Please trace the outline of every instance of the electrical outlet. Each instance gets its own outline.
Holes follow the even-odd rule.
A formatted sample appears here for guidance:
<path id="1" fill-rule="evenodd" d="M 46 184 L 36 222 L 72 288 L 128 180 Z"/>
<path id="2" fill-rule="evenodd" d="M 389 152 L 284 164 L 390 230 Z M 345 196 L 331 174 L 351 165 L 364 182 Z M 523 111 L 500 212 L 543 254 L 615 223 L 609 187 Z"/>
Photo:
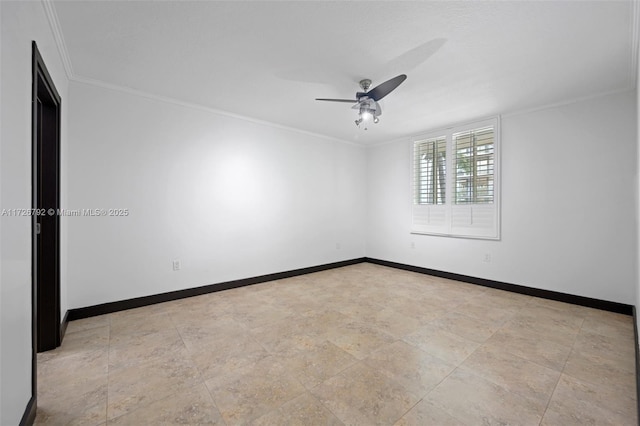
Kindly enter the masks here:
<path id="1" fill-rule="evenodd" d="M 484 258 L 484 262 L 488 263 L 491 262 L 491 254 L 487 253 L 485 253 Z"/>
<path id="2" fill-rule="evenodd" d="M 181 264 L 180 260 L 174 260 L 172 261 L 173 271 L 179 271 L 181 268 Z"/>
<path id="3" fill-rule="evenodd" d="M 415 249 L 415 242 L 411 242 L 410 244 L 410 248 L 413 249 Z"/>
<path id="4" fill-rule="evenodd" d="M 336 243 L 336 249 L 339 250 L 341 249 L 341 245 L 340 243 Z"/>

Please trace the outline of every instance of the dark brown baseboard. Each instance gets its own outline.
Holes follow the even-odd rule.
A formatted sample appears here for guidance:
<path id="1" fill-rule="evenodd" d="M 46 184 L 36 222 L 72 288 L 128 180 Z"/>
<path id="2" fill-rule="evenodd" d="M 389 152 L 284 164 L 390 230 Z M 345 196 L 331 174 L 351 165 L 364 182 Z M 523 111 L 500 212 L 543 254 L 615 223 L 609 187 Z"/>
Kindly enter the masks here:
<path id="1" fill-rule="evenodd" d="M 636 313 L 637 314 L 636 308 L 637 307 L 633 306 L 633 314 L 634 336 L 635 349 L 636 385 L 636 395 L 637 407 L 638 423 L 640 426 L 640 360 L 639 345 L 637 319 Z"/>
<path id="2" fill-rule="evenodd" d="M 409 265 L 379 259 L 369 258 L 365 258 L 367 262 L 395 268 L 449 279 L 478 285 L 548 299 L 593 308 L 628 315 L 632 315 L 632 305 L 564 293 L 540 289 L 475 277 Z"/>
<path id="3" fill-rule="evenodd" d="M 37 406 L 37 401 L 36 396 L 32 396 L 29 401 L 26 407 L 23 415 L 20 421 L 19 426 L 30 426 L 34 424 L 36 416 Z"/>
<path id="4" fill-rule="evenodd" d="M 542 298 L 629 315 L 632 315 L 634 306 L 615 302 L 529 287 L 432 269 L 372 258 L 364 257 L 338 262 L 259 276 L 164 293 L 85 307 L 72 309 L 67 312 L 61 325 L 66 331 L 66 326 L 69 321 L 141 307 L 210 293 L 235 288 L 327 270 L 365 262 L 449 279 Z"/>
<path id="5" fill-rule="evenodd" d="M 69 319 L 69 311 L 67 311 L 64 316 L 60 326 L 60 341 L 61 343 L 63 339 L 68 325 Z"/>
<path id="6" fill-rule="evenodd" d="M 354 259 L 309 267 L 288 271 L 208 285 L 187 289 L 147 296 L 102 304 L 82 308 L 70 309 L 65 317 L 70 321 L 146 306 L 210 293 L 225 290 L 282 279 L 284 279 L 316 272 L 347 266 L 364 262 L 364 257 Z"/>

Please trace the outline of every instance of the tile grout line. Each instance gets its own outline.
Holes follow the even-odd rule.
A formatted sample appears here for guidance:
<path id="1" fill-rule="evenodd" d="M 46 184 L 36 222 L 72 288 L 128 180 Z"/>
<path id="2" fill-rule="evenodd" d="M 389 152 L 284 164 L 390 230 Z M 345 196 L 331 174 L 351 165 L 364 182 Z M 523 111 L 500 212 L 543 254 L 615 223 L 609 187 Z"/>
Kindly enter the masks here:
<path id="1" fill-rule="evenodd" d="M 314 400 L 318 401 L 320 405 L 326 409 L 344 426 L 346 426 L 346 424 L 337 414 L 333 412 L 334 411 L 314 395 L 311 391 L 311 389 L 313 389 L 321 385 L 324 381 L 320 383 L 314 386 L 310 389 L 305 390 L 309 393 L 309 394 Z M 325 381 L 342 374 L 343 369 L 342 371 L 331 377 L 325 380 Z"/>
<path id="2" fill-rule="evenodd" d="M 498 329 L 467 357 L 458 366 L 454 371 L 459 369 L 462 364 L 474 353 L 486 345 L 486 342 L 497 333 L 501 330 L 505 328 L 510 321 L 518 315 L 515 312 L 510 315 L 508 320 L 504 321 Z M 511 391 L 503 386 L 488 379 L 472 370 L 469 370 L 470 373 L 497 386 L 507 392 L 520 396 L 520 395 Z M 553 390 L 550 394 L 549 399 L 541 416 L 539 424 L 540 425 L 543 419 L 553 394 L 562 374 L 561 370 Z M 508 346 L 505 350 L 508 354 L 512 356 L 527 362 L 530 362 L 541 367 L 550 368 L 533 361 L 531 361 L 509 351 L 508 352 Z M 532 296 L 523 306 L 529 307 L 535 304 L 535 300 Z M 575 339 L 565 362 L 565 366 L 573 348 L 578 334 L 584 321 L 584 317 Z"/>
<path id="3" fill-rule="evenodd" d="M 434 390 L 452 374 L 458 369 L 459 365 L 457 365 L 453 369 L 430 389 L 412 406 L 397 419 L 396 423 L 406 415 L 412 410 L 419 404 L 426 399 L 429 394 Z M 447 362 L 446 360 L 442 360 L 441 358 L 434 355 L 430 354 L 418 347 L 412 344 L 401 339 L 397 340 L 407 344 L 416 349 L 437 359 L 441 361 Z M 456 417 L 452 415 L 456 419 L 462 421 Z"/>
<path id="4" fill-rule="evenodd" d="M 217 411 L 223 423 L 226 425 L 226 422 L 223 417 L 220 409 L 214 397 L 206 383 L 206 380 L 202 372 L 198 366 L 193 360 L 191 351 L 188 347 L 173 317 L 168 310 L 164 313 L 169 317 L 169 319 L 180 339 L 186 351 L 189 356 L 189 360 L 193 365 L 198 373 L 200 380 L 199 385 L 202 385 L 206 390 L 212 402 L 214 407 Z M 199 297 L 198 295 L 193 297 Z M 172 396 L 168 396 L 168 398 Z"/>
<path id="5" fill-rule="evenodd" d="M 345 424 L 339 416 L 335 413 L 312 393 L 311 390 L 321 385 L 325 382 L 335 377 L 340 376 L 344 377 L 343 372 L 359 363 L 366 364 L 364 361 L 357 358 L 353 355 L 338 346 L 330 340 L 324 338 L 323 342 L 326 342 L 332 345 L 350 355 L 356 360 L 353 364 L 349 365 L 344 368 L 340 369 L 337 373 L 327 378 L 309 389 L 305 386 L 300 381 L 295 378 L 294 379 L 300 383 L 305 390 L 301 395 L 308 394 L 323 407 L 330 413 L 344 426 Z M 302 334 L 305 336 L 310 337 L 305 327 Z M 290 401 L 280 404 L 276 410 L 278 410 L 284 405 Z M 351 317 L 348 314 L 340 313 L 347 317 Z M 292 400 L 299 397 L 299 395 L 294 398 L 290 399 Z M 302 316 L 299 312 L 297 315 Z"/>
<path id="6" fill-rule="evenodd" d="M 330 377 L 317 384 L 310 389 L 309 389 L 295 377 L 292 378 L 302 385 L 305 391 L 301 394 L 293 398 L 289 401 L 280 404 L 276 410 L 280 410 L 280 408 L 290 401 L 299 397 L 304 394 L 308 394 L 323 407 L 329 412 L 344 426 L 345 424 L 339 416 L 335 413 L 314 395 L 310 390 L 319 386 L 326 381 L 332 378 L 342 374 L 342 372 L 352 366 L 356 364 L 361 361 L 356 358 L 356 362 L 353 364 L 342 369 L 338 372 Z M 302 334 L 307 337 L 310 337 L 305 327 Z M 341 349 L 331 341 L 325 338 L 324 341 L 329 343 Z M 269 351 L 259 342 L 256 343 L 260 344 L 270 355 L 274 355 Z M 251 338 L 257 341 L 253 335 L 254 334 L 249 333 Z M 304 316 L 301 314 L 296 312 L 296 316 Z M 306 283 L 302 282 L 303 287 Z"/>
<path id="7" fill-rule="evenodd" d="M 456 364 L 455 368 L 444 377 L 434 386 L 408 411 L 403 414 L 404 415 L 397 420 L 399 420 L 417 405 L 428 397 L 430 393 L 431 393 L 446 380 L 459 369 L 462 364 L 474 353 L 484 345 L 484 343 L 482 343 L 472 351 L 463 359 L 457 364 Z M 446 412 L 454 418 L 460 422 L 465 423 L 464 421 L 448 411 L 444 410 Z M 443 360 L 439 357 L 435 355 L 430 355 L 442 361 L 447 362 L 447 360 Z M 405 342 L 418 349 L 421 350 L 420 348 L 408 342 Z M 456 336 L 471 341 L 454 333 L 450 333 Z M 496 333 L 494 332 L 492 335 Z"/>
<path id="8" fill-rule="evenodd" d="M 522 357 L 522 356 L 509 351 L 507 346 L 506 352 L 513 356 L 518 358 L 532 363 L 545 368 L 553 370 L 553 368 L 538 362 L 539 361 Z M 513 313 L 509 319 L 503 323 L 499 329 L 494 333 L 494 335 L 505 327 L 508 322 L 517 316 L 517 313 Z M 580 326 L 572 344 L 569 352 L 569 356 L 573 348 L 577 336 L 580 332 L 584 319 L 583 320 Z M 536 296 L 530 296 L 531 300 L 524 305 L 528 307 L 532 304 L 536 304 L 535 303 Z M 562 346 L 569 347 L 559 343 L 547 340 L 550 342 Z M 567 357 L 565 364 L 568 359 Z M 559 372 L 562 374 L 562 371 Z M 563 369 L 564 371 L 564 364 Z"/>
<path id="9" fill-rule="evenodd" d="M 304 391 L 288 400 L 283 402 L 273 409 L 250 420 L 254 421 L 263 416 L 273 412 L 278 411 L 286 404 L 306 394 L 308 394 L 322 406 L 326 409 L 339 421 L 344 425 L 344 422 L 324 404 L 315 397 L 308 388 L 295 377 L 290 377 L 293 379 L 299 384 Z M 251 331 L 252 330 L 248 325 L 241 321 L 237 321 L 242 327 L 246 329 L 247 335 L 249 338 L 263 348 L 268 355 L 272 357 L 278 357 L 276 352 L 271 351 L 257 339 Z M 306 333 L 306 329 L 303 329 L 303 336 L 311 337 Z M 294 316 L 303 316 L 299 312 L 294 312 Z M 311 388 L 318 387 L 321 383 Z M 339 373 L 330 377 L 335 377 Z M 326 342 L 331 342 L 325 339 Z"/>
<path id="10" fill-rule="evenodd" d="M 563 364 L 562 370 L 561 370 L 555 385 L 550 395 L 541 418 L 539 424 L 542 424 L 548 410 L 550 404 L 557 389 L 559 383 L 563 375 L 568 361 L 574 351 L 578 336 L 582 330 L 585 321 L 585 317 L 583 317 L 581 324 L 574 338 L 571 348 L 568 355 Z"/>
<path id="11" fill-rule="evenodd" d="M 503 324 L 486 339 L 483 343 L 479 343 L 479 346 L 472 351 L 463 359 L 445 376 L 436 384 L 421 398 L 410 408 L 397 419 L 396 422 L 401 419 L 414 408 L 428 397 L 431 392 L 432 392 L 446 380 L 455 372 L 459 369 L 462 364 L 474 353 L 484 345 L 488 339 L 496 333 L 505 324 Z M 457 308 L 468 302 L 469 297 L 463 302 L 459 303 L 446 312 L 431 320 L 419 328 L 425 327 L 430 324 L 434 323 L 455 310 Z M 411 343 L 404 340 L 405 335 L 399 340 L 423 352 L 428 353 Z M 465 340 L 472 341 L 464 337 L 450 331 L 443 330 Z M 460 422 L 464 423 L 461 419 L 445 410 L 443 410 Z M 436 355 L 428 354 L 441 361 L 448 362 L 448 361 L 441 358 Z M 474 319 L 475 318 L 462 314 L 468 318 Z M 484 294 L 487 291 L 483 291 Z M 475 343 L 479 342 L 472 342 Z"/>

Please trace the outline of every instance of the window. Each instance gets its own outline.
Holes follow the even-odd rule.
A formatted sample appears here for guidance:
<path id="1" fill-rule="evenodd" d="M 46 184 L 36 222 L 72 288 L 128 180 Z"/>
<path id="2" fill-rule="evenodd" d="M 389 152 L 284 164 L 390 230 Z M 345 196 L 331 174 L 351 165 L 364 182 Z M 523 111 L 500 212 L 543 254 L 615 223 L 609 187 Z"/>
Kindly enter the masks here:
<path id="1" fill-rule="evenodd" d="M 477 129 L 457 133 L 452 135 L 455 155 L 455 204 L 484 204 L 493 202 L 494 138 L 494 130 L 492 126 L 487 128 Z"/>
<path id="2" fill-rule="evenodd" d="M 445 136 L 416 142 L 414 146 L 414 159 L 415 163 L 414 168 L 416 175 L 414 180 L 420 184 L 414 186 L 415 190 L 415 200 L 417 204 L 444 204 L 446 195 L 445 190 L 446 162 L 446 139 Z"/>
<path id="3" fill-rule="evenodd" d="M 499 239 L 499 181 L 498 177 L 499 131 L 499 120 L 495 119 L 452 128 L 413 139 L 412 163 L 413 167 L 413 215 L 412 232 L 474 238 Z"/>

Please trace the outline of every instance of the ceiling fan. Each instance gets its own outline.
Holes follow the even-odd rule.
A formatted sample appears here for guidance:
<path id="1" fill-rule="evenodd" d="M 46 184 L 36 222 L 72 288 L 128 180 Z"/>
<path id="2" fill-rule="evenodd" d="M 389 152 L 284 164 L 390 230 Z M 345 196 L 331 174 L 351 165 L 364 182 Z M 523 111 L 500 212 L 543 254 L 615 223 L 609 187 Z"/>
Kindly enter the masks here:
<path id="1" fill-rule="evenodd" d="M 369 79 L 364 79 L 359 82 L 363 92 L 356 92 L 355 99 L 344 99 L 316 98 L 316 100 L 321 101 L 339 102 L 356 104 L 351 108 L 359 110 L 359 117 L 354 123 L 360 128 L 360 124 L 364 123 L 364 130 L 367 130 L 366 123 L 371 120 L 375 123 L 379 122 L 379 116 L 383 113 L 378 102 L 381 99 L 397 88 L 407 77 L 405 74 L 401 74 L 377 86 L 369 91 L 372 81 Z"/>

